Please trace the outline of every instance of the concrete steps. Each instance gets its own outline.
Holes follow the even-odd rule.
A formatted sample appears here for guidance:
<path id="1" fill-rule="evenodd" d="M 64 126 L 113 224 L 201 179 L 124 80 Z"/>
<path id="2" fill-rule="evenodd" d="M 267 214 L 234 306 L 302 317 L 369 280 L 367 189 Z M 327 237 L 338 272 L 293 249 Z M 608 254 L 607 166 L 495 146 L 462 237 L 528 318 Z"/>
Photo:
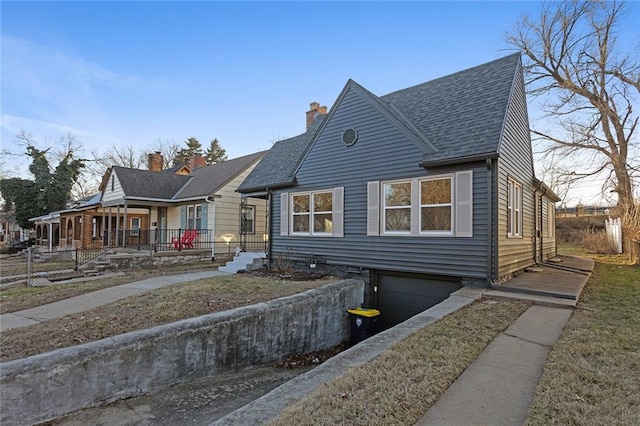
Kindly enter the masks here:
<path id="1" fill-rule="evenodd" d="M 262 266 L 262 260 L 266 257 L 266 253 L 262 252 L 241 252 L 238 256 L 234 257 L 234 259 L 226 264 L 226 265 L 218 268 L 219 272 L 220 271 L 231 273 L 236 273 L 240 270 L 244 270 L 251 269 L 252 265 L 257 268 Z"/>

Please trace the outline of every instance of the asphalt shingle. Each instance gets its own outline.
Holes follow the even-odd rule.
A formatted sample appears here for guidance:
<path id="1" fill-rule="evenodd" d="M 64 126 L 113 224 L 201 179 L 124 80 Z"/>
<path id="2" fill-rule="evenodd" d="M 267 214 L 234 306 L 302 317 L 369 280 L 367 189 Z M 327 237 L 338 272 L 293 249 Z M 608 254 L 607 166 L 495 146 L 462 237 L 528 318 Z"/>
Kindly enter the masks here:
<path id="1" fill-rule="evenodd" d="M 186 198 L 211 195 L 252 164 L 257 161 L 265 155 L 265 151 L 245 156 L 196 169 L 192 174 L 193 178 L 173 198 L 177 200 Z"/>
<path id="2" fill-rule="evenodd" d="M 268 188 L 273 188 L 288 185 L 295 181 L 293 174 L 294 169 L 305 150 L 324 118 L 323 117 L 316 120 L 314 124 L 303 134 L 276 142 L 260 162 L 238 188 L 238 192 L 246 193 Z"/>
<path id="3" fill-rule="evenodd" d="M 191 178 L 191 176 L 185 175 L 178 175 L 166 173 L 160 173 L 147 170 L 127 168 L 126 167 L 114 166 L 112 172 L 116 174 L 126 197 L 137 197 L 170 200 Z"/>
<path id="4" fill-rule="evenodd" d="M 415 139 L 421 143 L 426 161 L 440 161 L 472 156 L 497 153 L 512 87 L 520 65 L 520 54 L 516 53 L 478 66 L 378 97 L 360 86 L 380 108 L 384 108 L 412 132 L 418 132 Z M 322 120 L 318 120 L 307 132 L 298 136 L 277 142 L 237 190 L 244 193 L 257 192 L 264 189 L 285 186 L 295 183 L 294 169 L 304 154 Z M 433 153 L 433 146 L 438 151 Z"/>

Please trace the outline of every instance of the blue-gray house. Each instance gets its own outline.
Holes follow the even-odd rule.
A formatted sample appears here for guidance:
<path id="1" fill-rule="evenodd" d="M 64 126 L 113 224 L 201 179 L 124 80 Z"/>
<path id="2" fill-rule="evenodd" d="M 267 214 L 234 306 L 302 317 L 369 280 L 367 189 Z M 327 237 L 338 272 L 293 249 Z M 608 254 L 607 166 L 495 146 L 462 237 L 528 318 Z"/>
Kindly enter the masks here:
<path id="1" fill-rule="evenodd" d="M 269 259 L 272 264 L 282 257 L 349 275 L 361 275 L 369 284 L 368 304 L 380 308 L 385 324 L 396 323 L 440 301 L 454 290 L 467 283 L 499 284 L 525 268 L 556 255 L 554 203 L 560 199 L 535 176 L 520 54 L 513 55 L 382 96 L 377 96 L 350 79 L 326 115 L 316 102 L 311 105 L 305 134 L 277 142 L 237 189 L 246 196 L 269 199 Z"/>

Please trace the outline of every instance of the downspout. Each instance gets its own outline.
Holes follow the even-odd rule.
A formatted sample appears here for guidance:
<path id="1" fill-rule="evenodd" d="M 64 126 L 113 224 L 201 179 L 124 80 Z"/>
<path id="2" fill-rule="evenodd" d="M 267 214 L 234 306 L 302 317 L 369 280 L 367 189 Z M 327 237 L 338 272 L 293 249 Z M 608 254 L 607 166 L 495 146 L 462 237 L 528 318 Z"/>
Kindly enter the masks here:
<path id="1" fill-rule="evenodd" d="M 539 246 L 540 253 L 540 257 L 541 263 L 544 262 L 544 234 L 542 231 L 543 223 L 543 198 L 547 193 L 547 188 L 542 188 L 543 192 L 540 192 L 539 203 L 540 210 L 537 214 L 539 218 L 540 224 L 540 248 Z"/>
<path id="2" fill-rule="evenodd" d="M 489 286 L 493 285 L 494 278 L 493 273 L 493 268 L 494 264 L 493 259 L 493 215 L 494 199 L 492 186 L 493 172 L 493 164 L 492 159 L 486 159 L 487 177 L 487 201 L 488 205 L 487 212 L 487 262 L 486 260 L 487 268 L 487 275 Z"/>
<path id="3" fill-rule="evenodd" d="M 272 239 L 273 219 L 273 202 L 272 191 L 271 189 L 267 189 L 267 224 L 267 237 L 268 241 L 267 250 L 267 265 L 268 269 L 271 269 L 272 257 L 272 245 L 273 237 Z"/>

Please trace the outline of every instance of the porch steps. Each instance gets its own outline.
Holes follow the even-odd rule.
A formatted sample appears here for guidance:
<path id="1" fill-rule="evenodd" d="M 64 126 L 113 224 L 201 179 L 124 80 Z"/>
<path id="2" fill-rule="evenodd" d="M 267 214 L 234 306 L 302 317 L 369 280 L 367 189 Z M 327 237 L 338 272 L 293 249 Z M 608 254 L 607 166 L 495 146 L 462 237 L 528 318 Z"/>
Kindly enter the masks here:
<path id="1" fill-rule="evenodd" d="M 220 271 L 231 273 L 235 273 L 241 270 L 245 270 L 250 269 L 250 265 L 256 265 L 258 268 L 262 263 L 262 259 L 266 258 L 266 254 L 263 252 L 242 252 L 231 261 L 226 263 L 226 265 L 218 268 L 219 272 Z"/>

